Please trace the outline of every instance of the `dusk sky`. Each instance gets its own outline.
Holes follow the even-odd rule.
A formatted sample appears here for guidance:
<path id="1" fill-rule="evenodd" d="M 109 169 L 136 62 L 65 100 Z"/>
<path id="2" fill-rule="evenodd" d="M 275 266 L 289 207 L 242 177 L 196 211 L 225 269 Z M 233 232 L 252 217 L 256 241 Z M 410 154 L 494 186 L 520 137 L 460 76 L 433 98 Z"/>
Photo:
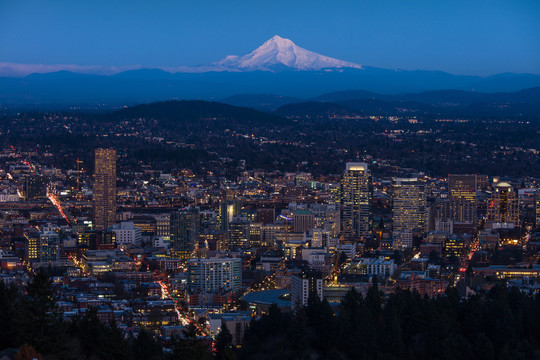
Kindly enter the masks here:
<path id="1" fill-rule="evenodd" d="M 441 70 L 457 74 L 487 75 L 508 72 L 540 74 L 540 1 L 498 0 L 438 1 L 390 0 L 374 1 L 319 1 L 313 0 L 235 1 L 231 0 L 167 1 L 134 0 L 128 1 L 60 1 L 0 0 L 0 63 L 97 65 L 102 66 L 140 65 L 146 67 L 170 67 L 199 65 L 216 61 L 230 54 L 244 54 L 253 50 L 275 34 L 291 39 L 299 46 L 328 56 L 369 66 L 397 69 Z"/>

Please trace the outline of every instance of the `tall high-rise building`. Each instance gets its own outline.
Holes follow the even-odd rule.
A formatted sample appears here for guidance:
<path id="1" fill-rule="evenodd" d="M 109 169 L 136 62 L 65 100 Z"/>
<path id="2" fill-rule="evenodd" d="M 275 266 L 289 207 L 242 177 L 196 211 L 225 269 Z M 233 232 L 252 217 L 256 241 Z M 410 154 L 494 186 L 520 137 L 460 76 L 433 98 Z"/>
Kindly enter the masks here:
<path id="1" fill-rule="evenodd" d="M 25 235 L 25 253 L 26 263 L 29 264 L 30 262 L 39 261 L 40 247 L 40 241 L 39 234 L 27 234 L 29 235 Z"/>
<path id="2" fill-rule="evenodd" d="M 239 216 L 235 216 L 235 218 L 229 224 L 228 236 L 229 244 L 229 249 L 248 248 L 249 246 L 249 238 L 250 222 Z"/>
<path id="3" fill-rule="evenodd" d="M 315 228 L 312 233 L 311 247 L 315 248 L 319 248 L 326 247 L 328 244 L 329 239 L 331 238 L 331 234 L 329 231 Z"/>
<path id="4" fill-rule="evenodd" d="M 130 246 L 140 246 L 142 242 L 142 232 L 140 228 L 134 226 L 134 222 L 130 221 L 126 221 L 119 224 L 112 225 L 112 230 L 115 234 L 116 242 L 117 245 Z"/>
<path id="5" fill-rule="evenodd" d="M 538 230 L 540 227 L 540 191 L 539 189 L 536 193 L 535 198 L 535 226 Z"/>
<path id="6" fill-rule="evenodd" d="M 111 230 L 96 230 L 92 232 L 94 236 L 93 241 L 89 249 L 100 250 L 110 250 L 115 248 L 116 244 L 116 233 Z"/>
<path id="7" fill-rule="evenodd" d="M 60 258 L 60 241 L 59 234 L 53 231 L 44 231 L 37 234 L 26 237 L 26 259 L 27 263 L 35 262 L 46 263 L 57 262 Z"/>
<path id="8" fill-rule="evenodd" d="M 159 236 L 170 236 L 170 214 L 161 214 L 156 216 L 156 235 Z"/>
<path id="9" fill-rule="evenodd" d="M 44 231 L 39 234 L 39 262 L 56 262 L 60 260 L 60 239 L 59 234 L 53 231 Z"/>
<path id="10" fill-rule="evenodd" d="M 305 272 L 298 275 L 293 275 L 291 278 L 291 307 L 294 309 L 298 307 L 307 305 L 310 295 L 317 296 L 322 302 L 323 298 L 323 280 L 320 273 L 316 272 Z"/>
<path id="11" fill-rule="evenodd" d="M 228 233 L 223 231 L 206 229 L 200 231 L 198 235 L 199 246 L 203 247 L 209 250 L 225 251 L 228 250 Z"/>
<path id="12" fill-rule="evenodd" d="M 274 208 L 259 208 L 261 209 L 257 209 L 257 215 L 256 221 L 263 224 L 264 225 L 269 224 L 273 224 L 275 221 L 275 217 L 276 217 Z"/>
<path id="13" fill-rule="evenodd" d="M 102 230 L 112 226 L 116 220 L 116 194 L 116 150 L 112 149 L 95 149 L 95 179 L 93 192 L 94 202 L 94 225 L 95 229 Z"/>
<path id="14" fill-rule="evenodd" d="M 24 184 L 24 191 L 26 199 L 30 200 L 38 198 L 43 198 L 47 196 L 47 188 L 49 184 L 49 180 L 45 176 L 37 175 L 31 175 L 26 178 Z"/>
<path id="15" fill-rule="evenodd" d="M 393 208 L 393 225 L 394 249 L 401 250 L 412 247 L 412 234 L 416 231 L 424 232 L 426 219 L 426 199 L 424 183 L 415 178 L 395 178 L 393 181 L 393 196 L 392 200 Z"/>
<path id="16" fill-rule="evenodd" d="M 331 232 L 331 236 L 338 237 L 340 232 L 340 208 L 339 204 L 310 204 L 309 208 L 312 212 L 314 217 L 314 228 L 324 229 Z"/>
<path id="17" fill-rule="evenodd" d="M 341 190 L 341 187 L 339 183 L 329 183 L 327 186 L 327 190 L 329 195 L 328 204 L 335 205 L 335 204 L 339 205 L 341 196 L 340 194 Z"/>
<path id="18" fill-rule="evenodd" d="M 216 212 L 213 210 L 203 210 L 199 212 L 200 221 L 199 219 L 201 231 L 202 230 L 206 230 L 211 229 L 216 231 L 219 226 L 218 217 L 216 217 Z"/>
<path id="19" fill-rule="evenodd" d="M 215 258 L 205 259 L 198 258 L 187 260 L 188 274 L 188 291 L 196 293 L 217 293 L 231 291 L 240 291 L 242 282 L 242 263 L 240 258 Z"/>
<path id="20" fill-rule="evenodd" d="M 450 216 L 452 221 L 459 223 L 470 223 L 476 225 L 477 219 L 477 210 L 476 191 L 478 186 L 477 181 L 477 175 L 464 175 L 450 174 L 448 179 L 450 206 Z"/>
<path id="21" fill-rule="evenodd" d="M 297 210 L 293 215 L 293 226 L 294 232 L 305 232 L 313 229 L 314 225 L 314 216 L 311 210 Z"/>
<path id="22" fill-rule="evenodd" d="M 341 202 L 342 206 L 341 215 L 341 229 L 343 237 L 352 238 L 360 238 L 370 236 L 372 228 L 372 208 L 373 190 L 372 177 L 370 172 L 366 163 L 347 163 L 345 172 L 342 179 L 341 186 Z"/>
<path id="23" fill-rule="evenodd" d="M 250 223 L 249 226 L 249 246 L 252 247 L 258 247 L 262 246 L 263 230 L 263 224 L 261 223 Z"/>
<path id="24" fill-rule="evenodd" d="M 175 212 L 172 212 L 170 216 L 170 251 L 172 256 L 188 260 L 195 249 L 195 247 L 198 242 L 199 218 L 199 210 L 196 208 L 186 208 Z"/>
<path id="25" fill-rule="evenodd" d="M 487 220 L 486 224 L 488 228 L 496 229 L 497 228 L 514 228 L 520 226 L 520 216 L 519 199 L 517 194 L 514 190 L 511 185 L 505 182 L 501 182 L 496 185 L 488 204 L 487 215 Z"/>
<path id="26" fill-rule="evenodd" d="M 241 211 L 242 207 L 242 200 L 227 200 L 220 203 L 219 219 L 220 223 L 220 229 L 224 231 L 228 231 L 229 227 L 229 223 L 233 221 L 234 216 L 239 215 Z"/>

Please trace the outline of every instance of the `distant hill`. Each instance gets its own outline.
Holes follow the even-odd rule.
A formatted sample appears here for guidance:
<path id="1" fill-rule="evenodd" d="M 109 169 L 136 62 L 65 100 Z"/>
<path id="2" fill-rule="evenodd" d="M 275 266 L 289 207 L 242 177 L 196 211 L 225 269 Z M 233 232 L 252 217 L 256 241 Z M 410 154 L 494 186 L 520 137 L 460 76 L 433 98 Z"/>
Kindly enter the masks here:
<path id="1" fill-rule="evenodd" d="M 423 114 L 432 113 L 438 111 L 435 107 L 428 104 L 412 102 L 385 101 L 376 99 L 353 99 L 335 103 L 325 102 L 310 102 L 296 103 L 285 105 L 276 110 L 276 114 L 289 117 L 302 118 L 330 118 L 349 117 L 361 115 L 365 116 L 372 115 Z"/>
<path id="2" fill-rule="evenodd" d="M 324 102 L 302 102 L 300 103 L 295 103 L 284 105 L 279 108 L 275 111 L 276 114 L 287 117 L 317 119 L 315 118 L 323 119 L 335 117 L 355 116 L 361 113 L 343 105 L 334 103 Z"/>
<path id="3" fill-rule="evenodd" d="M 232 105 L 246 107 L 264 111 L 273 111 L 283 105 L 287 104 L 301 102 L 305 100 L 299 98 L 276 95 L 266 94 L 239 94 L 225 98 L 221 102 Z"/>
<path id="4" fill-rule="evenodd" d="M 385 101 L 377 99 L 349 99 L 338 103 L 360 112 L 365 115 L 388 115 L 411 114 L 428 114 L 437 112 L 439 110 L 430 104 L 411 101 Z"/>
<path id="5" fill-rule="evenodd" d="M 318 97 L 324 93 L 339 91 L 335 98 L 322 97 L 315 100 L 336 102 L 340 96 L 347 95 L 348 90 L 362 89 L 367 92 L 349 94 L 344 100 L 375 97 L 386 102 L 394 95 L 386 95 L 390 98 L 381 98 L 382 94 L 408 94 L 426 91 L 451 89 L 470 92 L 485 92 L 516 91 L 540 85 L 540 75 L 526 74 L 512 74 L 488 77 L 454 75 L 442 72 L 416 71 L 398 71 L 368 67 L 362 67 L 361 69 L 345 68 L 332 71 L 289 71 L 277 72 L 259 71 L 237 72 L 170 73 L 161 70 L 149 69 L 132 70 L 109 76 L 99 75 L 84 75 L 66 72 L 42 74 L 34 74 L 21 78 L 0 78 L 0 105 L 9 106 L 30 106 L 45 108 L 54 104 L 66 106 L 96 105 L 112 107 L 174 99 L 200 99 L 209 100 L 224 99 L 237 94 L 276 94 L 280 96 L 305 99 Z M 261 105 L 251 104 L 261 110 Z M 271 107 L 283 105 L 271 103 Z"/>
<path id="6" fill-rule="evenodd" d="M 535 87 L 512 92 L 505 92 L 489 93 L 473 91 L 455 90 L 439 90 L 425 91 L 417 93 L 407 93 L 395 95 L 383 94 L 360 90 L 342 91 L 327 93 L 317 97 L 314 100 L 340 103 L 360 99 L 373 99 L 398 102 L 408 101 L 428 104 L 432 105 L 453 106 L 459 106 L 468 105 L 480 102 L 489 102 L 494 103 L 498 102 L 515 103 L 529 103 L 540 102 L 540 87 Z"/>
<path id="7" fill-rule="evenodd" d="M 288 104 L 282 106 L 276 110 L 276 114 L 289 117 L 301 118 L 305 117 L 318 118 L 329 118 L 342 116 L 367 115 L 419 115 L 487 117 L 499 118 L 506 117 L 540 119 L 540 86 L 515 92 L 502 93 L 485 93 L 455 90 L 441 90 L 407 94 L 395 95 L 380 94 L 363 90 L 341 91 L 324 94 L 315 98 L 311 101 Z"/>
<path id="8" fill-rule="evenodd" d="M 289 121 L 279 116 L 247 108 L 238 107 L 222 103 L 193 100 L 193 101 L 184 100 L 182 101 L 171 101 L 154 103 L 132 106 L 117 111 L 103 117 L 109 120 L 115 121 L 130 120 L 140 118 L 154 119 L 158 121 L 159 125 L 167 129 L 174 130 L 180 128 L 199 126 L 206 126 L 219 127 L 239 125 L 278 124 L 287 124 Z"/>
<path id="9" fill-rule="evenodd" d="M 346 90 L 344 91 L 338 91 L 324 94 L 314 98 L 313 97 L 313 101 L 334 102 L 338 102 L 346 100 L 365 99 L 378 99 L 383 100 L 388 99 L 392 99 L 395 97 L 392 95 L 385 95 L 369 91 L 363 90 Z"/>
<path id="10" fill-rule="evenodd" d="M 492 117 L 515 117 L 540 118 L 540 86 L 514 92 L 485 93 L 472 91 L 450 90 L 441 90 L 395 95 L 380 94 L 361 90 L 347 91 L 342 91 L 324 94 L 314 99 L 320 102 L 330 102 L 344 106 L 364 114 L 397 115 L 402 114 L 413 114 Z"/>

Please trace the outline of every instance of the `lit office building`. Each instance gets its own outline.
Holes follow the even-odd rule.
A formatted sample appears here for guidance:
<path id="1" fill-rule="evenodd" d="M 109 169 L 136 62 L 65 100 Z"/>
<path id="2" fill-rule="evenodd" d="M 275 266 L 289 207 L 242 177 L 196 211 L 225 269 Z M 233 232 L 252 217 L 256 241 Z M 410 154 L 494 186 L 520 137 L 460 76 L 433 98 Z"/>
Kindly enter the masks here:
<path id="1" fill-rule="evenodd" d="M 322 302 L 323 298 L 323 280 L 320 273 L 314 272 L 312 273 L 303 273 L 299 275 L 293 275 L 291 278 L 291 307 L 294 309 L 299 306 L 303 306 L 307 305 L 309 297 L 312 294 L 318 297 Z"/>
<path id="2" fill-rule="evenodd" d="M 245 220 L 240 217 L 236 217 L 233 221 L 229 223 L 228 235 L 229 239 L 229 249 L 245 248 L 249 248 L 250 228 L 250 222 Z"/>
<path id="3" fill-rule="evenodd" d="M 93 192 L 94 202 L 94 221 L 95 229 L 102 230 L 108 228 L 114 224 L 116 220 L 116 150 L 112 149 L 95 149 L 95 179 Z"/>
<path id="4" fill-rule="evenodd" d="M 297 210 L 293 216 L 294 232 L 300 232 L 302 233 L 313 229 L 314 225 L 314 217 L 313 213 L 309 210 Z"/>
<path id="5" fill-rule="evenodd" d="M 257 209 L 256 220 L 258 223 L 262 223 L 264 225 L 269 224 L 273 224 L 275 220 L 276 217 L 274 208 L 259 208 L 261 209 Z"/>
<path id="6" fill-rule="evenodd" d="M 194 251 L 198 241 L 199 217 L 199 212 L 197 208 L 186 208 L 175 212 L 172 212 L 170 216 L 170 252 L 173 257 L 188 259 Z"/>
<path id="7" fill-rule="evenodd" d="M 188 291 L 195 293 L 218 293 L 230 291 L 239 291 L 241 288 L 242 278 L 241 280 L 242 266 L 241 259 L 221 258 L 211 258 L 209 259 L 190 259 L 187 261 L 188 273 Z"/>
<path id="8" fill-rule="evenodd" d="M 26 242 L 26 260 L 28 264 L 33 263 L 53 263 L 60 260 L 60 239 L 59 234 L 53 231 L 45 231 L 38 234 L 25 236 Z"/>
<path id="9" fill-rule="evenodd" d="M 259 223 L 250 223 L 249 226 L 249 246 L 252 247 L 258 247 L 262 246 L 263 232 L 263 224 Z"/>
<path id="10" fill-rule="evenodd" d="M 345 172 L 342 179 L 341 186 L 341 201 L 342 205 L 341 216 L 341 227 L 342 235 L 347 238 L 354 238 L 358 239 L 370 236 L 372 228 L 372 206 L 373 192 L 372 177 L 370 172 L 366 163 L 347 163 Z"/>
<path id="11" fill-rule="evenodd" d="M 229 229 L 229 223 L 233 221 L 234 216 L 239 215 L 241 211 L 242 207 L 242 202 L 239 200 L 228 200 L 220 203 L 219 220 L 221 230 L 226 231 Z"/>
<path id="12" fill-rule="evenodd" d="M 425 231 L 426 209 L 426 198 L 424 188 L 424 184 L 416 178 L 397 178 L 393 180 L 393 227 L 394 249 L 401 250 L 412 247 L 412 234 L 416 231 L 423 233 Z"/>
<path id="13" fill-rule="evenodd" d="M 47 231 L 39 233 L 39 254 L 38 258 L 40 263 L 49 263 L 56 262 L 60 260 L 60 239 L 59 234 L 53 231 Z"/>
<path id="14" fill-rule="evenodd" d="M 477 220 L 477 208 L 476 191 L 478 186 L 477 181 L 477 175 L 462 175 L 450 174 L 448 178 L 448 184 L 450 204 L 450 218 L 455 222 L 476 224 Z"/>
<path id="15" fill-rule="evenodd" d="M 511 185 L 505 182 L 501 182 L 496 185 L 488 204 L 487 215 L 487 223 L 486 221 L 487 228 L 495 229 L 500 228 L 515 228 L 520 226 L 519 198 Z"/>
<path id="16" fill-rule="evenodd" d="M 47 195 L 47 190 L 49 183 L 48 179 L 44 176 L 38 175 L 31 175 L 25 178 L 24 187 L 24 191 L 26 200 L 30 200 L 34 199 L 45 198 Z"/>
<path id="17" fill-rule="evenodd" d="M 535 215 L 536 213 L 535 220 L 537 230 L 539 227 L 540 229 L 540 190 L 537 190 L 535 198 Z"/>
<path id="18" fill-rule="evenodd" d="M 161 237 L 164 236 L 170 236 L 170 214 L 162 214 L 156 216 L 156 235 Z"/>

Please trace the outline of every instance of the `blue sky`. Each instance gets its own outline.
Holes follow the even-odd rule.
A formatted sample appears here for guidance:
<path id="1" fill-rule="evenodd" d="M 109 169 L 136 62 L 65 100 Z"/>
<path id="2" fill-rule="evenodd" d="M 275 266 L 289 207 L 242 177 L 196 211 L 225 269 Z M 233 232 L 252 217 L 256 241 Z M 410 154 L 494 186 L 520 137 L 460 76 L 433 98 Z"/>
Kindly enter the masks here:
<path id="1" fill-rule="evenodd" d="M 458 74 L 488 75 L 502 72 L 533 73 L 540 74 L 540 1 L 462 0 L 395 0 L 354 1 L 344 0 L 312 1 L 278 0 L 268 1 L 202 0 L 182 1 L 136 0 L 126 1 L 74 0 L 66 1 L 0 0 L 0 62 L 31 64 L 68 64 L 110 66 L 141 65 L 147 67 L 168 67 L 199 65 L 218 60 L 229 54 L 244 54 L 251 51 L 275 34 L 291 39 L 299 46 L 329 56 L 369 66 L 409 69 L 440 70 Z"/>

